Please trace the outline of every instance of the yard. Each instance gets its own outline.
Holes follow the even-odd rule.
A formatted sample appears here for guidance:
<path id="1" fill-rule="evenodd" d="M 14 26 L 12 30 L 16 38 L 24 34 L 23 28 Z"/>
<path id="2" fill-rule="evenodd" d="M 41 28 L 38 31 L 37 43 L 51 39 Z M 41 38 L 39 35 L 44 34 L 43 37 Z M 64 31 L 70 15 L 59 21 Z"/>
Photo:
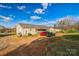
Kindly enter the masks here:
<path id="1" fill-rule="evenodd" d="M 34 36 L 22 37 L 18 37 L 15 35 L 4 35 L 6 36 L 1 36 L 0 39 L 0 55 L 4 55 L 16 49 L 22 45 L 25 44 L 26 46 L 30 44 L 30 43 L 40 37 L 38 36 Z"/>
<path id="2" fill-rule="evenodd" d="M 7 55 L 12 56 L 40 56 L 38 55 L 43 56 L 55 56 L 53 55 L 58 56 L 62 56 L 62 55 L 66 56 L 69 55 L 67 56 L 71 55 L 69 56 L 75 55 L 73 56 L 77 55 L 76 56 L 78 55 L 79 57 L 79 40 L 78 39 L 79 35 L 78 37 L 79 34 L 75 33 L 77 34 L 57 34 L 56 37 L 50 37 L 52 38 L 47 37 L 35 36 L 21 37 L 17 37 L 16 35 L 6 36 L 1 38 L 0 40 L 4 41 L 1 43 L 0 44 L 0 45 L 3 44 L 0 48 L 4 46 L 5 48 L 0 49 L 0 55 L 4 55 L 9 56 Z"/>

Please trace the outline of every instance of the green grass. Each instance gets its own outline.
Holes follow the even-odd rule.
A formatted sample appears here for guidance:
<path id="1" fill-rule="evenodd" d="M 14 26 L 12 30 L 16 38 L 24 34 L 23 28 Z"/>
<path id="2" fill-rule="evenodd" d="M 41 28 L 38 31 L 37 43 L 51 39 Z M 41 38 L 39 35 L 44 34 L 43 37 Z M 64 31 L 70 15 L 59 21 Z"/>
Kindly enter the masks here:
<path id="1" fill-rule="evenodd" d="M 79 34 L 68 34 L 70 35 L 65 35 L 61 38 L 64 39 L 70 40 L 79 41 Z"/>
<path id="2" fill-rule="evenodd" d="M 75 33 L 62 33 L 65 35 L 79 35 L 79 32 Z"/>

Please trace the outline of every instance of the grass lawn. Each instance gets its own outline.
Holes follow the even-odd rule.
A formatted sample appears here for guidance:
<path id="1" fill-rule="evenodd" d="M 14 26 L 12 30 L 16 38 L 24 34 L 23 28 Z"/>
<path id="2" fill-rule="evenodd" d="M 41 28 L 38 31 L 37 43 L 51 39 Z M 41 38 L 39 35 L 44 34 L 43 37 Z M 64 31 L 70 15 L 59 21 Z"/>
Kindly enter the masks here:
<path id="1" fill-rule="evenodd" d="M 63 35 L 79 35 L 79 31 L 78 33 L 63 33 Z"/>
<path id="2" fill-rule="evenodd" d="M 25 44 L 24 44 L 20 46 L 14 50 L 6 54 L 6 55 L 15 56 L 79 56 L 79 41 L 78 43 L 79 39 L 78 41 L 79 35 L 78 37 L 79 34 L 77 33 L 78 34 L 74 33 L 76 34 L 72 34 L 68 33 L 70 34 L 65 34 L 65 35 L 61 37 L 62 36 L 58 37 L 60 36 L 56 37 L 54 37 L 48 38 L 50 37 L 45 37 L 41 38 L 41 37 L 36 39 L 35 40 L 36 36 L 31 37 L 33 36 L 23 37 L 15 37 L 18 38 L 19 38 L 20 42 L 21 42 L 23 43 L 24 42 L 30 42 L 31 40 L 31 42 L 28 46 Z M 13 38 L 15 42 L 16 42 L 15 38 L 14 37 L 13 37 L 12 36 L 11 41 L 12 39 Z M 23 40 L 25 40 L 23 42 L 22 41 Z M 76 40 L 76 44 L 75 42 Z M 17 45 L 14 43 L 16 45 L 14 47 Z"/>
<path id="3" fill-rule="evenodd" d="M 21 55 L 26 56 L 24 55 L 29 56 L 75 56 L 79 55 L 79 44 L 78 43 L 74 43 L 71 41 L 66 41 L 61 39 L 61 37 L 56 37 L 52 38 L 39 38 L 42 40 L 36 40 L 32 42 L 32 43 L 27 46 L 23 45 L 18 48 L 15 50 L 5 55 L 16 55 L 20 56 Z"/>
<path id="4" fill-rule="evenodd" d="M 75 41 L 79 41 L 79 33 L 71 33 L 67 34 L 64 34 L 62 37 L 62 39 L 72 40 Z"/>

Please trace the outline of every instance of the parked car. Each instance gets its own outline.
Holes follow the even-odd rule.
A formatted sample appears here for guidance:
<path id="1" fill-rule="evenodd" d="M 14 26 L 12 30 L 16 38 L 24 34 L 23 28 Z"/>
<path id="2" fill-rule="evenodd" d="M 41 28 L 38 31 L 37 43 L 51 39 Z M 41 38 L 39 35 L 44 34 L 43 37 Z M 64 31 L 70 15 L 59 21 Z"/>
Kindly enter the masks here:
<path id="1" fill-rule="evenodd" d="M 46 32 L 44 31 L 42 32 L 40 32 L 40 36 L 46 36 Z"/>
<path id="2" fill-rule="evenodd" d="M 50 37 L 55 36 L 55 33 L 44 31 L 42 32 L 40 32 L 40 36 L 45 36 Z"/>
<path id="3" fill-rule="evenodd" d="M 49 37 L 55 36 L 55 33 L 50 32 L 46 32 L 46 36 Z"/>

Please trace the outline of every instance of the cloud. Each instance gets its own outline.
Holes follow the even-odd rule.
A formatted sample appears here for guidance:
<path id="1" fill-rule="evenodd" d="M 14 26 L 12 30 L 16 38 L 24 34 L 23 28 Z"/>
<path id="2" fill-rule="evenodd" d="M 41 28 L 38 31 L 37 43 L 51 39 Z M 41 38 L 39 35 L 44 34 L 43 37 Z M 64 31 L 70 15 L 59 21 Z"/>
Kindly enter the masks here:
<path id="1" fill-rule="evenodd" d="M 8 6 L 0 4 L 0 8 L 6 8 L 11 9 L 13 7 L 9 6 Z"/>
<path id="2" fill-rule="evenodd" d="M 39 8 L 35 10 L 34 13 L 40 14 L 44 14 L 44 10 Z"/>
<path id="3" fill-rule="evenodd" d="M 18 6 L 16 7 L 20 10 L 25 10 L 26 8 L 26 6 Z"/>
<path id="4" fill-rule="evenodd" d="M 46 10 L 48 7 L 49 6 L 53 5 L 50 3 L 43 3 L 41 4 L 44 10 Z"/>
<path id="5" fill-rule="evenodd" d="M 31 16 L 30 18 L 34 20 L 39 19 L 41 19 L 41 17 L 37 16 Z"/>
<path id="6" fill-rule="evenodd" d="M 48 5 L 48 3 L 42 3 L 43 9 L 47 9 Z"/>
<path id="7" fill-rule="evenodd" d="M 53 5 L 50 3 L 43 3 L 41 4 L 43 8 L 41 9 L 42 8 L 37 8 L 34 12 L 34 13 L 39 14 L 45 14 L 45 11 L 48 7 L 49 6 Z"/>
<path id="8" fill-rule="evenodd" d="M 0 18 L 4 20 L 5 21 L 10 21 L 11 19 L 12 18 L 0 15 Z"/>

